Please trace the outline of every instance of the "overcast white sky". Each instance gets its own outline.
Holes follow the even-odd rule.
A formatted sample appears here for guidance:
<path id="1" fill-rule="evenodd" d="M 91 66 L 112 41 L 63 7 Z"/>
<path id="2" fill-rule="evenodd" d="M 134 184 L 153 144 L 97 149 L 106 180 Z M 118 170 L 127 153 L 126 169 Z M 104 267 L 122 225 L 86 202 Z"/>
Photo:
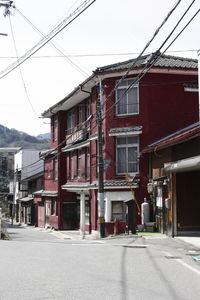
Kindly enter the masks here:
<path id="1" fill-rule="evenodd" d="M 49 44 L 45 46 L 31 58 L 21 65 L 21 71 L 24 81 L 23 82 L 18 68 L 0 80 L 0 124 L 12 128 L 34 135 L 49 131 L 48 119 L 43 120 L 37 117 L 48 108 L 62 99 L 93 72 L 98 67 L 136 57 L 135 53 L 139 53 L 152 36 L 154 32 L 177 1 L 173 0 L 97 0 L 88 9 L 51 41 L 66 55 L 73 55 L 69 58 L 80 67 L 84 74 L 72 66 L 63 57 L 54 57 L 59 55 Z M 8 37 L 0 36 L 0 72 L 16 60 L 16 54 L 11 32 L 12 25 L 17 51 L 19 57 L 40 41 L 41 37 L 25 19 L 15 10 L 10 17 L 11 25 L 8 17 L 4 18 L 4 8 L 0 7 L 0 33 L 8 33 Z M 83 0 L 28 0 L 14 0 L 15 6 L 32 24 L 45 34 L 49 33 L 58 23 L 83 2 Z M 200 47 L 199 23 L 200 13 L 171 47 L 168 51 L 180 51 L 178 52 L 168 52 L 168 54 L 180 56 L 197 58 L 197 51 Z M 156 51 L 192 0 L 183 0 L 149 48 L 148 52 Z M 181 29 L 200 7 L 200 0 L 196 0 L 194 4 L 179 29 Z M 105 54 L 122 54 L 132 53 L 128 55 L 102 55 Z M 30 101 L 37 114 L 33 112 Z"/>

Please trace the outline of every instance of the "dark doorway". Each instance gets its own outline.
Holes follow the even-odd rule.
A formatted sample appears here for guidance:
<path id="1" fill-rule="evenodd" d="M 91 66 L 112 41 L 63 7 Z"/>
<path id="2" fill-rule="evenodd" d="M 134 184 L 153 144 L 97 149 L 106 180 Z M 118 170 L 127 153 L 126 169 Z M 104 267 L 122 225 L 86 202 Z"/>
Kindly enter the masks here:
<path id="1" fill-rule="evenodd" d="M 77 226 L 78 226 L 77 213 L 77 204 L 78 203 L 74 202 L 63 203 L 63 229 L 68 230 L 73 230 L 78 229 Z"/>
<path id="2" fill-rule="evenodd" d="M 177 173 L 176 179 L 177 197 L 177 227 L 178 231 L 200 231 L 200 190 L 199 186 L 200 182 L 200 171 L 192 171 L 194 172 Z"/>

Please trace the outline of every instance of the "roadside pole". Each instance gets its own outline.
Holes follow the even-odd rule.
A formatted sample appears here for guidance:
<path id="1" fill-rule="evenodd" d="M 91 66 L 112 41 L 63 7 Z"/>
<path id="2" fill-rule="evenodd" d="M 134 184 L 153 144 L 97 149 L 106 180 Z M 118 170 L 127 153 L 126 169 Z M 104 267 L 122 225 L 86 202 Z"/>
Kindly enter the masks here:
<path id="1" fill-rule="evenodd" d="M 103 174 L 104 170 L 103 159 L 103 146 L 102 127 L 102 88 L 101 81 L 100 79 L 99 86 L 99 90 L 97 102 L 97 116 L 98 136 L 98 213 L 99 229 L 100 237 L 103 238 L 105 237 L 105 228 L 104 209 L 104 189 Z"/>

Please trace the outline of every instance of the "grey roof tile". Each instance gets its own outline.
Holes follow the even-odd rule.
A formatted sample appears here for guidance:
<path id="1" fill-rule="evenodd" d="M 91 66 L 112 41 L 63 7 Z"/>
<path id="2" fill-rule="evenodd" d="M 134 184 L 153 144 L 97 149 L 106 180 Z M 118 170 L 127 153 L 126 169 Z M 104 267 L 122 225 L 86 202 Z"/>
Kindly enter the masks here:
<path id="1" fill-rule="evenodd" d="M 134 131 L 140 131 L 142 128 L 142 126 L 134 126 L 130 127 L 125 127 L 115 128 L 111 128 L 109 132 L 110 134 L 115 133 L 124 133 Z"/>
<path id="2" fill-rule="evenodd" d="M 168 68 L 183 69 L 193 69 L 197 70 L 198 68 L 198 62 L 196 59 L 179 57 L 175 56 L 163 55 L 155 62 L 154 67 Z M 151 55 L 146 55 L 144 56 L 143 56 L 139 59 L 136 58 L 122 62 L 105 66 L 97 68 L 96 71 L 97 73 L 113 71 L 118 71 L 123 70 L 129 68 L 135 63 L 134 68 L 143 67 L 144 67 L 151 57 Z"/>

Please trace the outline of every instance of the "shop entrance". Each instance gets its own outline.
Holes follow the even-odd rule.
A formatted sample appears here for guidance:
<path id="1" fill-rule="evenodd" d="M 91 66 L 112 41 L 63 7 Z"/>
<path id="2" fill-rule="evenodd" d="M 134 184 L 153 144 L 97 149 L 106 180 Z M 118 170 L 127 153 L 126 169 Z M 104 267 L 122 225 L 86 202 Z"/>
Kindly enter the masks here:
<path id="1" fill-rule="evenodd" d="M 177 207 L 177 231 L 200 231 L 200 190 L 199 186 L 200 182 L 200 171 L 191 171 L 193 172 L 176 173 L 176 185 Z"/>
<path id="2" fill-rule="evenodd" d="M 77 208 L 77 202 L 68 202 L 63 204 L 63 229 L 68 230 L 73 230 L 78 229 L 78 222 L 77 217 L 78 219 Z"/>

